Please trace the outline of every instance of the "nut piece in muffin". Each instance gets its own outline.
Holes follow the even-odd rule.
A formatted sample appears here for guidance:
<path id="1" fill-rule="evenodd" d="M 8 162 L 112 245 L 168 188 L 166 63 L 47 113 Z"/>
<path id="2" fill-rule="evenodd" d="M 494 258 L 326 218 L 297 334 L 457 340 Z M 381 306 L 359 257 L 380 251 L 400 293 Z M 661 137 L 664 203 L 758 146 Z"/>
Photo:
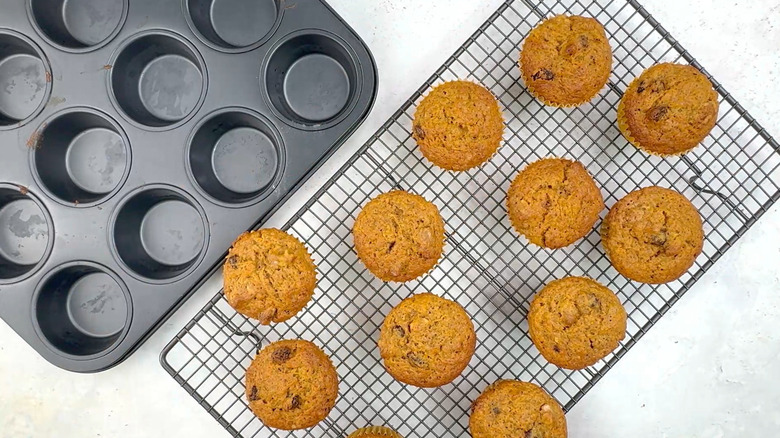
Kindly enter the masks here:
<path id="1" fill-rule="evenodd" d="M 452 81 L 439 85 L 429 92 L 416 109 L 414 117 L 412 134 L 420 148 L 422 155 L 435 165 L 447 170 L 464 171 L 479 166 L 489 160 L 496 152 L 501 145 L 504 129 L 504 121 L 497 100 L 491 92 L 482 86 L 468 81 Z"/>
<path id="2" fill-rule="evenodd" d="M 694 264 L 696 257 L 702 252 L 704 235 L 702 221 L 699 213 L 689 200 L 674 190 L 654 186 L 641 189 L 628 194 L 614 205 L 603 222 L 601 230 L 602 243 L 608 258 L 617 271 L 629 279 L 643 283 L 658 284 L 670 282 L 679 278 Z"/>
<path id="3" fill-rule="evenodd" d="M 545 391 L 535 384 L 509 380 L 502 380 L 491 385 L 474 401 L 469 422 L 469 429 L 473 438 L 567 438 L 567 426 L 564 413 L 558 402 Z"/>
<path id="4" fill-rule="evenodd" d="M 303 309 L 311 299 L 316 286 L 316 270 L 312 258 L 304 244 L 289 234 L 277 229 L 263 229 L 242 234 L 234 243 L 224 265 L 224 294 L 229 304 L 237 311 L 246 316 L 257 320 L 264 325 L 286 321 Z"/>
<path id="5" fill-rule="evenodd" d="M 583 165 L 576 161 L 557 158 L 548 158 L 534 162 L 521 171 L 512 182 L 507 195 L 507 203 L 509 219 L 516 231 L 535 245 L 553 249 L 565 247 L 585 236 L 595 225 L 604 206 L 603 197 L 595 182 Z"/>
<path id="6" fill-rule="evenodd" d="M 476 345 L 476 335 L 472 321 L 464 309 L 457 303 L 429 293 L 423 293 L 405 299 L 389 312 L 382 326 L 378 343 L 381 356 L 388 373 L 401 382 L 418 387 L 432 388 L 448 384 L 457 378 L 465 369 L 473 356 Z"/>
<path id="7" fill-rule="evenodd" d="M 606 86 L 612 67 L 612 51 L 604 28 L 596 19 L 587 17 L 558 15 L 545 20 L 531 31 L 525 40 L 520 54 L 520 68 L 522 77 L 532 95 L 547 105 L 558 107 L 576 106 L 588 102 Z"/>
<path id="8" fill-rule="evenodd" d="M 358 257 L 375 276 L 384 281 L 403 282 L 415 279 L 431 270 L 438 262 L 443 252 L 444 238 L 444 224 L 437 207 L 420 196 L 402 191 L 393 191 L 378 196 L 366 204 L 356 219 L 353 228 L 354 243 Z"/>
<path id="9" fill-rule="evenodd" d="M 629 142 L 638 148 L 648 153 L 661 156 L 681 155 L 691 150 L 704 140 L 716 124 L 719 110 L 718 95 L 708 78 L 694 67 L 687 65 L 665 63 L 653 66 L 646 70 L 630 84 L 620 101 L 617 116 L 619 129 Z"/>
<path id="10" fill-rule="evenodd" d="M 400 434 L 391 429 L 387 427 L 381 426 L 372 426 L 360 429 L 359 429 L 349 434 L 347 438 L 403 438 Z"/>
<path id="11" fill-rule="evenodd" d="M 608 288 L 589 278 L 577 277 L 569 277 L 551 282 L 533 298 L 528 316 L 529 334 L 535 346 L 548 361 L 560 367 L 570 369 L 582 369 L 592 365 L 605 357 L 619 346 L 619 342 L 625 338 L 627 314 L 618 297 Z"/>
<path id="12" fill-rule="evenodd" d="M 246 376 L 246 396 L 251 410 L 266 426 L 286 430 L 295 430 L 309 428 L 324 420 L 335 405 L 338 394 L 338 377 L 336 369 L 326 354 L 311 342 L 302 340 L 283 340 L 271 344 L 262 349 L 249 366 Z"/>

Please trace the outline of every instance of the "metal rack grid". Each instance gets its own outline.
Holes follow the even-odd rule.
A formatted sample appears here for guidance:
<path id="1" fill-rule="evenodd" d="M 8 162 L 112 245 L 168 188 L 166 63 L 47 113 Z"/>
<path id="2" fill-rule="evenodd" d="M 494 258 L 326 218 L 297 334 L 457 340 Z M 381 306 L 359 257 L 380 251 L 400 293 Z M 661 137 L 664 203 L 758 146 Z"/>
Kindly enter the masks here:
<path id="1" fill-rule="evenodd" d="M 284 227 L 308 244 L 319 267 L 319 284 L 313 302 L 294 320 L 270 328 L 259 326 L 233 311 L 219 293 L 171 342 L 160 357 L 164 368 L 235 437 L 342 437 L 356 428 L 374 424 L 391 425 L 406 437 L 466 437 L 470 404 L 488 384 L 500 378 L 515 378 L 540 384 L 569 410 L 724 253 L 780 196 L 780 147 L 714 79 L 721 103 L 719 122 L 702 146 L 684 157 L 664 159 L 648 156 L 626 143 L 615 126 L 615 109 L 622 92 L 634 77 L 656 62 L 683 62 L 702 68 L 635 0 L 567 0 L 539 2 L 508 0 L 404 105 Z M 674 188 L 692 200 L 704 218 L 706 240 L 703 252 L 692 269 L 676 282 L 652 287 L 625 280 L 611 267 L 600 246 L 597 228 L 573 246 L 553 251 L 537 248 L 516 235 L 505 216 L 505 193 L 513 176 L 526 164 L 544 156 L 560 156 L 581 160 L 602 188 L 608 206 L 639 186 L 658 185 Z M 452 384 L 432 390 L 414 388 L 394 381 L 383 369 L 375 344 L 384 315 L 404 297 L 427 290 L 458 301 L 474 319 L 478 337 L 478 349 L 468 369 Z M 547 282 L 569 275 L 586 275 L 617 291 L 629 315 L 627 338 L 618 350 L 601 362 L 583 371 L 565 371 L 547 363 L 529 341 L 525 316 L 531 296 Z M 593 102 L 574 109 L 553 109 L 540 104 L 522 87 L 516 62 L 523 37 L 544 17 L 562 13 L 591 15 L 605 25 L 613 47 L 615 64 L 609 85 Z M 340 399 L 326 422 L 306 431 L 286 432 L 266 428 L 253 416 L 244 399 L 244 373 L 258 347 L 286 337 L 311 339 L 329 353 L 341 376 Z M 357 259 L 352 248 L 351 225 L 362 206 L 370 199 L 394 188 L 419 193 L 438 206 L 448 229 L 444 258 L 428 276 L 405 284 L 386 284 L 374 278 Z M 465 173 L 450 173 L 431 166 L 420 155 L 410 133 L 415 106 L 432 85 L 458 78 L 472 79 L 489 87 L 501 102 L 507 124 L 504 146 L 487 165 Z"/>

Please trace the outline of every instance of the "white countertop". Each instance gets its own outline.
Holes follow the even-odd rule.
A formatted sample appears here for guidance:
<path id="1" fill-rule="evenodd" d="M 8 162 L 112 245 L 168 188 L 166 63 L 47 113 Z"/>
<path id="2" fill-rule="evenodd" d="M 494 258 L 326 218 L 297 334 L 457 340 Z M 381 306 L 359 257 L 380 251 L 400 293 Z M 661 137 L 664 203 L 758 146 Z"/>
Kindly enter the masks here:
<path id="1" fill-rule="evenodd" d="M 775 436 L 780 425 L 780 295 L 780 208 L 775 207 L 710 270 L 686 295 L 568 415 L 570 437 L 700 437 L 705 438 Z M 0 322 L 0 438 L 53 437 L 225 437 L 229 435 L 159 366 L 158 357 L 163 347 L 219 289 L 222 279 L 216 275 L 181 308 L 143 347 L 119 367 L 96 375 L 71 374 L 48 364 L 6 325 Z M 461 0 L 439 1 L 399 0 L 329 0 L 333 7 L 360 33 L 375 54 L 380 74 L 380 90 L 375 108 L 366 123 L 306 186 L 268 224 L 279 227 L 430 75 L 498 6 L 503 0 Z M 643 0 L 645 6 L 771 134 L 780 136 L 780 0 Z"/>

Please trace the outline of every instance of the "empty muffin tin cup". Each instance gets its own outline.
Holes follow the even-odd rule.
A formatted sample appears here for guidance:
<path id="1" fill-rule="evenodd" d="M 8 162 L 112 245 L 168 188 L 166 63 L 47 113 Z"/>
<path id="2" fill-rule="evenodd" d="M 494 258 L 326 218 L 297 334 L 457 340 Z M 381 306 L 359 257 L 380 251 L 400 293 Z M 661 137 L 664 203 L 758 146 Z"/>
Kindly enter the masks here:
<path id="1" fill-rule="evenodd" d="M 41 185 L 56 199 L 68 205 L 87 206 L 107 199 L 121 187 L 129 172 L 131 155 L 128 138 L 119 125 L 108 116 L 95 110 L 86 108 L 78 108 L 65 110 L 53 116 L 39 129 L 36 147 L 31 150 L 34 175 Z"/>
<path id="2" fill-rule="evenodd" d="M 28 0 L 28 10 L 31 20 L 36 28 L 52 45 L 66 51 L 75 52 L 84 52 L 96 49 L 103 46 L 112 40 L 119 32 L 126 18 L 128 10 L 128 0 Z"/>
<path id="3" fill-rule="evenodd" d="M 282 175 L 285 163 L 285 157 L 281 136 L 269 121 L 259 114 L 245 109 L 237 108 L 228 108 L 212 114 L 200 123 L 190 138 L 187 150 L 188 171 L 190 176 L 205 194 L 219 204 L 226 206 L 240 206 L 259 201 L 277 186 Z"/>
<path id="4" fill-rule="evenodd" d="M 273 50 L 266 63 L 264 87 L 272 108 L 279 117 L 297 127 L 315 130 L 330 127 L 342 120 L 353 108 L 361 86 L 360 79 L 357 73 L 356 58 L 350 49 L 334 35 L 319 31 L 310 30 L 297 32 L 289 36 Z"/>
<path id="5" fill-rule="evenodd" d="M 29 38 L 9 30 L 0 29 L 0 129 L 12 129 L 24 124 L 40 113 L 48 100 L 51 90 L 51 71 L 48 62 L 40 49 Z"/>
<path id="6" fill-rule="evenodd" d="M 121 342 L 130 325 L 132 310 L 132 304 L 127 287 L 118 276 L 104 267 L 90 262 L 74 262 L 58 267 L 39 283 L 33 299 L 33 318 L 41 338 L 47 342 L 50 348 L 58 353 L 82 359 L 98 356 L 106 354 Z"/>
<path id="7" fill-rule="evenodd" d="M 202 259 L 206 251 L 209 231 L 205 213 L 192 197 L 172 186 L 156 185 L 143 187 L 127 197 L 118 207 L 111 224 L 112 249 L 130 273 L 143 281 L 152 282 L 170 282 L 189 273 Z"/>
<path id="8" fill-rule="evenodd" d="M 51 251 L 53 230 L 51 217 L 43 205 L 24 188 L 10 184 L 0 184 L 0 284 L 20 281 L 33 273 L 44 263 Z"/>
<path id="9" fill-rule="evenodd" d="M 283 9 L 280 0 L 183 0 L 185 16 L 191 29 L 204 43 L 217 50 L 229 53 L 236 53 L 250 50 L 259 46 L 268 40 L 281 21 Z"/>
<path id="10" fill-rule="evenodd" d="M 130 121 L 140 126 L 154 130 L 170 129 L 185 123 L 197 110 L 202 104 L 206 94 L 207 84 L 207 74 L 204 61 L 194 46 L 179 35 L 166 31 L 147 31 L 133 37 L 122 45 L 112 60 L 109 78 L 111 100 Z"/>

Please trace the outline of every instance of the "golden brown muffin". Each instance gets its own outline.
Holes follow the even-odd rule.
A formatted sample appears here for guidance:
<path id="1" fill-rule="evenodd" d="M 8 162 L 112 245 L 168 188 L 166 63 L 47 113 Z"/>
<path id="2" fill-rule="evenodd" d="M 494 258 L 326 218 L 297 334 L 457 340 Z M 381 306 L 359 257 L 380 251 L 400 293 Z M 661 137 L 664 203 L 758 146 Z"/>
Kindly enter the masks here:
<path id="1" fill-rule="evenodd" d="M 560 367 L 570 369 L 582 369 L 592 365 L 605 357 L 614 350 L 625 337 L 627 314 L 619 299 L 611 290 L 591 279 L 580 277 L 569 277 L 551 282 L 534 297 L 528 314 L 529 334 L 535 346 L 548 361 Z"/>
<path id="2" fill-rule="evenodd" d="M 556 400 L 535 384 L 517 381 L 503 380 L 490 385 L 477 399 L 473 404 L 469 424 L 469 428 L 473 438 L 567 438 L 567 427 L 564 412 Z"/>
<path id="3" fill-rule="evenodd" d="M 708 78 L 692 66 L 667 63 L 656 65 L 646 70 L 630 84 L 619 103 L 617 116 L 619 128 L 628 141 L 638 148 L 655 155 L 664 156 L 684 154 L 697 146 L 710 132 L 716 124 L 719 108 L 718 95 Z"/>
<path id="4" fill-rule="evenodd" d="M 497 100 L 489 90 L 477 84 L 467 81 L 452 81 L 437 86 L 424 98 L 417 108 L 413 123 L 413 136 L 419 146 L 423 156 L 437 166 L 447 170 L 464 171 L 478 166 L 489 160 L 500 147 L 504 130 L 504 122 Z"/>
<path id="5" fill-rule="evenodd" d="M 420 196 L 402 191 L 394 191 L 378 196 L 369 202 L 358 215 L 353 227 L 354 242 L 358 257 L 375 276 L 384 281 L 405 282 L 419 277 L 433 268 L 437 263 L 443 252 L 444 238 L 444 224 L 437 207 Z"/>
<path id="6" fill-rule="evenodd" d="M 616 270 L 629 279 L 643 283 L 658 284 L 670 282 L 680 277 L 692 266 L 703 247 L 703 225 L 699 213 L 687 198 L 673 190 L 654 186 L 635 191 L 626 196 L 614 205 L 603 222 L 601 230 L 602 242 L 607 256 Z"/>
<path id="7" fill-rule="evenodd" d="M 451 382 L 461 374 L 472 358 L 476 345 L 476 335 L 472 321 L 464 309 L 457 303 L 429 293 L 424 293 L 407 298 L 389 312 L 382 326 L 378 344 L 381 356 L 388 373 L 401 382 L 415 386 L 429 388 L 441 386 Z"/>
<path id="8" fill-rule="evenodd" d="M 311 427 L 325 419 L 335 405 L 338 394 L 338 376 L 335 368 L 326 354 L 311 342 L 302 340 L 283 340 L 271 344 L 262 349 L 249 366 L 246 376 L 246 394 L 251 410 L 266 426 L 286 430 L 297 430 Z"/>
<path id="9" fill-rule="evenodd" d="M 559 15 L 545 20 L 531 31 L 525 40 L 520 54 L 520 66 L 521 74 L 531 94 L 547 105 L 559 107 L 576 106 L 589 101 L 599 93 L 607 83 L 612 67 L 612 50 L 603 26 L 597 20 L 588 17 Z"/>
<path id="10" fill-rule="evenodd" d="M 286 321 L 303 309 L 312 297 L 316 284 L 316 272 L 314 263 L 304 244 L 294 237 L 278 229 L 264 229 L 242 234 L 230 250 L 224 266 L 224 293 L 228 302 L 236 311 L 265 325 Z"/>
<path id="11" fill-rule="evenodd" d="M 516 176 L 509 189 L 507 197 L 508 215 L 515 230 L 534 244 L 548 248 L 561 248 L 569 245 L 583 237 L 592 229 L 604 207 L 603 198 L 593 179 L 581 163 L 565 159 L 549 158 L 537 161 L 529 165 Z"/>
<path id="12" fill-rule="evenodd" d="M 347 438 L 403 438 L 400 434 L 389 428 L 381 426 L 372 426 L 357 430 L 351 433 Z"/>

